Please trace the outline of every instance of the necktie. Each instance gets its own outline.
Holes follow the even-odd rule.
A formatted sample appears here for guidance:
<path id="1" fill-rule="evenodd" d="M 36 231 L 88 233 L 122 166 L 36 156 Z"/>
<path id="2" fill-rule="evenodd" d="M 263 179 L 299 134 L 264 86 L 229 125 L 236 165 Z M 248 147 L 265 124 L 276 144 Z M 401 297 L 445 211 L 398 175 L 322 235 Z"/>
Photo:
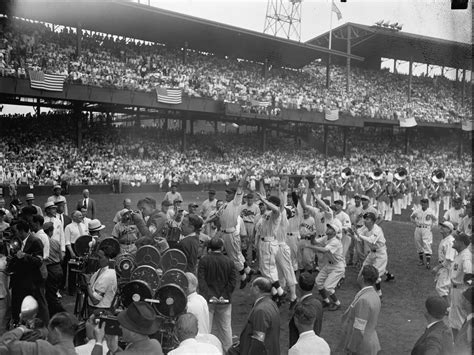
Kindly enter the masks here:
<path id="1" fill-rule="evenodd" d="M 83 206 L 86 210 L 87 208 L 87 199 L 84 199 L 83 204 Z"/>

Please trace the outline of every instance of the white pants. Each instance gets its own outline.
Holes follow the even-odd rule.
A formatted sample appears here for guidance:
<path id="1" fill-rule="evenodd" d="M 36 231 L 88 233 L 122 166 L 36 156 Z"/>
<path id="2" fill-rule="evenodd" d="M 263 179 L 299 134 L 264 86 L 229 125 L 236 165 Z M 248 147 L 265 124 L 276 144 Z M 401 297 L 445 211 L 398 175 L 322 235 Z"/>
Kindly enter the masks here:
<path id="1" fill-rule="evenodd" d="M 244 264 L 245 260 L 241 251 L 241 244 L 239 232 L 236 231 L 232 233 L 222 233 L 221 237 L 223 241 L 224 247 L 228 257 L 233 261 L 238 272 L 244 269 Z"/>
<path id="2" fill-rule="evenodd" d="M 209 304 L 209 315 L 211 331 L 211 334 L 215 335 L 221 342 L 224 349 L 226 352 L 232 344 L 232 336 L 231 317 L 232 309 L 231 304 Z"/>
<path id="3" fill-rule="evenodd" d="M 435 278 L 435 288 L 437 292 L 441 297 L 450 295 L 449 294 L 449 293 L 451 286 L 451 281 L 449 271 L 449 269 L 443 267 L 438 270 L 438 271 Z"/>
<path id="4" fill-rule="evenodd" d="M 259 243 L 258 253 L 259 257 L 259 269 L 262 275 L 263 276 L 268 278 L 274 282 L 279 280 L 277 267 L 276 264 L 276 256 L 279 250 L 278 244 L 275 240 L 269 241 L 260 240 Z"/>
<path id="5" fill-rule="evenodd" d="M 339 263 L 334 265 L 332 264 L 327 264 L 321 269 L 316 278 L 316 283 L 318 290 L 324 289 L 328 291 L 330 295 L 334 293 L 337 285 L 345 273 L 345 267 L 343 263 Z"/>
<path id="6" fill-rule="evenodd" d="M 285 243 L 279 243 L 278 247 L 278 251 L 275 257 L 276 264 L 279 278 L 280 285 L 282 288 L 286 286 L 292 286 L 296 285 L 296 279 L 294 271 L 291 260 L 291 251 L 289 246 Z"/>
<path id="7" fill-rule="evenodd" d="M 396 215 L 401 215 L 401 209 L 402 199 L 400 198 L 395 198 L 393 201 L 392 206 L 393 204 L 393 213 Z"/>
<path id="8" fill-rule="evenodd" d="M 467 314 L 463 311 L 462 306 L 462 298 L 463 298 L 462 294 L 467 288 L 467 286 L 461 285 L 457 285 L 457 288 L 451 287 L 451 297 L 449 317 L 448 316 L 450 327 L 459 330 L 462 326 L 467 316 Z"/>
<path id="9" fill-rule="evenodd" d="M 432 254 L 432 250 L 431 246 L 432 242 L 432 233 L 430 228 L 424 228 L 416 227 L 414 237 L 415 241 L 416 251 L 419 253 Z"/>
<path id="10" fill-rule="evenodd" d="M 444 197 L 443 195 L 443 207 L 444 211 L 448 211 L 450 207 L 450 197 L 449 195 L 445 195 Z"/>

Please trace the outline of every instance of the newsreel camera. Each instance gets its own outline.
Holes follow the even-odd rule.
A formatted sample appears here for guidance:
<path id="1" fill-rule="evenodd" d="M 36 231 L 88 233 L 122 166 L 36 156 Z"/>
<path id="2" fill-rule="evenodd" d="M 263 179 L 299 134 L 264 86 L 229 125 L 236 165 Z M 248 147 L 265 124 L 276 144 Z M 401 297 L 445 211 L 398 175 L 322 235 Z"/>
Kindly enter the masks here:
<path id="1" fill-rule="evenodd" d="M 118 308 L 127 308 L 132 302 L 143 301 L 151 304 L 162 324 L 161 328 L 153 337 L 160 342 L 164 351 L 168 352 L 177 346 L 178 342 L 174 335 L 174 328 L 178 316 L 185 312 L 187 303 L 188 280 L 184 272 L 187 264 L 186 256 L 182 251 L 175 249 L 168 249 L 161 255 L 157 248 L 148 244 L 139 248 L 135 254 L 121 254 L 116 259 L 115 268 L 120 280 L 119 288 L 114 305 Z M 112 324 L 113 320 L 105 320 L 107 329 L 107 321 Z"/>

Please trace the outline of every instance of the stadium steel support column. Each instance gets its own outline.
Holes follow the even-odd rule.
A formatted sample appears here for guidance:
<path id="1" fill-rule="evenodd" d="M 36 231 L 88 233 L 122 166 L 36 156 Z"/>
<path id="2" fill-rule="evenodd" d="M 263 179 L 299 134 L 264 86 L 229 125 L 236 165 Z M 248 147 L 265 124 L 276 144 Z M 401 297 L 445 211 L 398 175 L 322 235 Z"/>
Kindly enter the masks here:
<path id="1" fill-rule="evenodd" d="M 214 121 L 214 133 L 217 134 L 218 132 L 218 121 L 216 121 L 218 120 Z"/>
<path id="2" fill-rule="evenodd" d="M 262 150 L 264 151 L 266 150 L 267 142 L 267 130 L 265 126 L 263 125 L 261 126 L 262 134 Z"/>
<path id="3" fill-rule="evenodd" d="M 326 125 L 324 125 L 323 127 L 324 141 L 323 139 L 324 145 L 324 154 L 326 158 L 328 154 L 328 135 L 329 127 Z"/>
<path id="4" fill-rule="evenodd" d="M 82 25 L 79 21 L 77 24 L 76 43 L 76 55 L 79 57 L 81 55 L 82 43 Z"/>
<path id="5" fill-rule="evenodd" d="M 326 70 L 326 88 L 329 89 L 330 87 L 330 72 L 331 56 L 329 53 L 328 56 Z"/>
<path id="6" fill-rule="evenodd" d="M 351 61 L 350 57 L 351 51 L 351 27 L 349 24 L 347 27 L 347 47 L 346 45 L 348 55 L 346 59 L 346 92 L 349 93 L 350 91 L 350 74 L 351 66 L 350 68 Z"/>
<path id="7" fill-rule="evenodd" d="M 74 101 L 73 106 L 73 117 L 76 122 L 77 140 L 77 147 L 79 150 L 82 146 L 82 113 L 81 115 L 82 109 L 82 104 Z"/>
<path id="8" fill-rule="evenodd" d="M 410 130 L 407 128 L 405 128 L 405 141 L 404 154 L 408 154 L 409 144 L 409 134 Z"/>
<path id="9" fill-rule="evenodd" d="M 184 153 L 187 149 L 187 141 L 186 137 L 187 121 L 188 121 L 187 119 L 183 119 L 181 122 L 182 127 L 182 150 Z"/>
<path id="10" fill-rule="evenodd" d="M 461 95 L 461 104 L 464 105 L 465 97 L 465 87 L 466 71 L 467 70 L 463 69 L 462 74 Z"/>
<path id="11" fill-rule="evenodd" d="M 411 102 L 411 95 L 412 81 L 412 77 L 413 61 L 414 60 L 410 59 L 409 64 L 409 70 L 408 93 L 408 102 Z"/>
<path id="12" fill-rule="evenodd" d="M 348 127 L 343 127 L 343 155 L 346 156 L 347 152 L 347 137 Z"/>

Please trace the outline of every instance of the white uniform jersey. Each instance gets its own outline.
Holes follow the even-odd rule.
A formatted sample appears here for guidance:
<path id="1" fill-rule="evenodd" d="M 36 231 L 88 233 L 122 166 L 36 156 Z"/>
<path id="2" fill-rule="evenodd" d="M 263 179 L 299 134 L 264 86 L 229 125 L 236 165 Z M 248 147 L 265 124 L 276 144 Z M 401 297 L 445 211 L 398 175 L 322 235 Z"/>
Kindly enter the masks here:
<path id="1" fill-rule="evenodd" d="M 443 264 L 443 266 L 447 267 L 453 262 L 455 257 L 457 254 L 456 250 L 453 247 L 454 238 L 451 234 L 440 241 L 440 243 L 438 247 L 438 260 L 440 264 Z"/>
<path id="2" fill-rule="evenodd" d="M 412 214 L 412 217 L 414 217 L 415 223 L 419 226 L 426 227 L 430 227 L 430 228 L 437 223 L 437 217 L 436 219 L 435 213 L 431 208 L 427 208 L 424 212 L 422 209 L 415 210 Z M 428 216 L 434 216 L 435 218 L 434 219 Z"/>
<path id="3" fill-rule="evenodd" d="M 444 217 L 443 215 L 444 220 L 451 222 L 457 229 L 457 227 L 461 222 L 464 214 L 464 210 L 465 209 L 461 208 L 457 210 L 454 208 L 450 208 L 449 210 L 445 212 Z"/>

